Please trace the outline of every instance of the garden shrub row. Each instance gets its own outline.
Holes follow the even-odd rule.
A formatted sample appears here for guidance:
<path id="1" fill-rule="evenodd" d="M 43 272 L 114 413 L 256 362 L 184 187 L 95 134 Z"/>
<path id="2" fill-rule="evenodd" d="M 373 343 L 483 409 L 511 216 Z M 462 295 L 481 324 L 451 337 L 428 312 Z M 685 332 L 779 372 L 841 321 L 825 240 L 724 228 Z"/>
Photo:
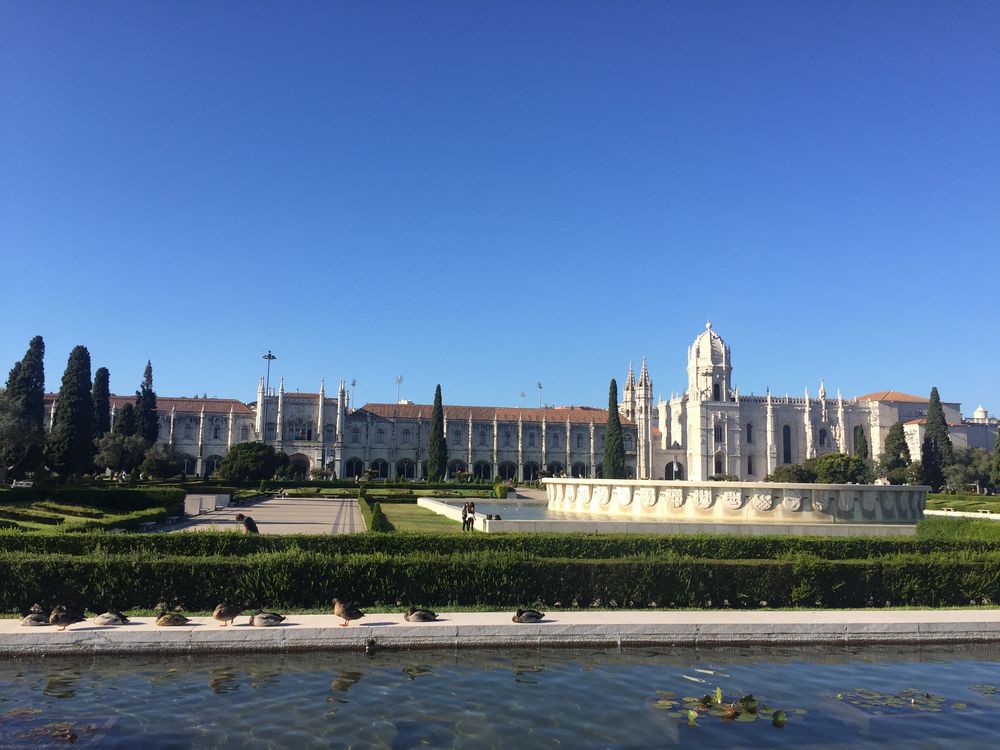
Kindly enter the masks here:
<path id="1" fill-rule="evenodd" d="M 104 489 L 85 486 L 79 487 L 59 487 L 47 488 L 37 487 L 0 490 L 0 504 L 21 503 L 30 503 L 44 501 L 90 506 L 101 509 L 125 512 L 172 505 L 180 506 L 186 493 L 183 489 L 162 487 L 140 488 L 112 488 Z"/>
<path id="2" fill-rule="evenodd" d="M 1000 601 L 1000 555 L 993 554 L 977 560 L 964 560 L 945 555 L 892 557 L 874 560 L 827 560 L 807 555 L 785 560 L 727 560 L 632 558 L 613 560 L 579 560 L 528 558 L 508 551 L 448 556 L 421 554 L 394 556 L 374 554 L 333 557 L 297 550 L 243 557 L 190 558 L 182 557 L 148 558 L 138 554 L 77 556 L 0 553 L 0 575 L 7 584 L 0 590 L 0 610 L 15 611 L 36 602 L 89 608 L 152 608 L 161 600 L 188 610 L 209 610 L 222 601 L 254 607 L 327 608 L 333 596 L 355 600 L 366 606 L 447 605 L 509 607 L 525 604 L 620 607 L 859 607 L 897 605 L 948 606 Z"/>
<path id="3" fill-rule="evenodd" d="M 193 556 L 236 555 L 297 549 L 331 555 L 375 553 L 401 555 L 423 552 L 444 555 L 492 551 L 550 558 L 590 559 L 675 555 L 711 559 L 778 559 L 805 552 L 829 560 L 877 558 L 904 553 L 925 554 L 938 552 L 958 555 L 1000 551 L 1000 540 L 896 538 L 831 538 L 827 537 L 687 535 L 587 534 L 446 534 L 418 533 L 319 535 L 242 535 L 229 532 L 204 532 L 185 534 L 133 535 L 77 534 L 71 537 L 43 532 L 20 534 L 0 531 L 0 550 L 42 552 L 85 555 L 99 549 L 109 552 Z M 367 525 L 371 529 L 370 508 L 363 499 L 359 503 Z"/>

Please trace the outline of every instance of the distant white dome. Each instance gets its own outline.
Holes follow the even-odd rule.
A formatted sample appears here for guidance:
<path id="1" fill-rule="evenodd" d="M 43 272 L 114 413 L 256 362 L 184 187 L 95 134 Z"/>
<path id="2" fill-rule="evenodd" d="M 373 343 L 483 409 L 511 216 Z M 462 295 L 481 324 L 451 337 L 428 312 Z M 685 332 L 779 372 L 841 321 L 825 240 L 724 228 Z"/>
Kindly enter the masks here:
<path id="1" fill-rule="evenodd" d="M 988 413 L 986 409 L 980 404 L 974 412 L 974 419 L 982 419 L 984 420 L 988 418 Z"/>

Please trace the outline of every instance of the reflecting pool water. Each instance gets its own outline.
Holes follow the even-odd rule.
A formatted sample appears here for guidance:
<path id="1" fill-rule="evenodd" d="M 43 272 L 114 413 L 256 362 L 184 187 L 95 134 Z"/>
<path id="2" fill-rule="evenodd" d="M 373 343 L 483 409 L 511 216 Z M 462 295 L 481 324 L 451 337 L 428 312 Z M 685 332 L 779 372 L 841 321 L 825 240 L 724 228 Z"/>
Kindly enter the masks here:
<path id="1" fill-rule="evenodd" d="M 574 520 L 625 521 L 631 519 L 610 517 L 606 514 L 572 513 L 549 509 L 545 503 L 531 502 L 526 503 L 508 502 L 483 502 L 476 500 L 476 517 L 483 520 L 488 515 L 498 515 L 504 520 Z M 463 502 L 451 500 L 446 501 L 440 500 L 446 504 L 461 510 Z"/>
<path id="2" fill-rule="evenodd" d="M 0 659 L 0 747 L 74 747 L 231 748 L 380 747 L 498 748 L 791 747 L 993 748 L 1000 733 L 1000 663 L 989 649 L 967 647 L 929 650 L 875 649 L 715 650 L 647 649 L 595 650 L 438 651 L 177 657 Z"/>

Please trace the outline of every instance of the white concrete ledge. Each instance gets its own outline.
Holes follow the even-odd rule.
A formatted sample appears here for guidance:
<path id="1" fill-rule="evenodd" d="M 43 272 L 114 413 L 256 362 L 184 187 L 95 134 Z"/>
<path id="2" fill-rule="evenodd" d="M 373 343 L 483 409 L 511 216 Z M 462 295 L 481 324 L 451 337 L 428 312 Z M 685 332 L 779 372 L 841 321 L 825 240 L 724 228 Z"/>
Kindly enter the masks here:
<path id="1" fill-rule="evenodd" d="M 1000 609 L 970 610 L 629 611 L 552 611 L 540 624 L 520 625 L 511 622 L 512 612 L 480 613 L 440 613 L 437 623 L 408 624 L 401 614 L 372 614 L 343 628 L 333 615 L 291 615 L 283 627 L 251 628 L 243 616 L 234 626 L 222 627 L 209 617 L 193 618 L 194 625 L 179 627 L 156 627 L 152 618 L 134 618 L 134 624 L 118 627 L 101 627 L 81 622 L 62 632 L 52 627 L 23 628 L 16 619 L 0 620 L 0 655 L 104 654 L 360 650 L 372 639 L 381 648 L 434 648 L 464 646 L 593 646 L 655 644 L 685 646 L 731 645 L 790 645 L 892 643 L 927 644 L 1000 641 Z"/>

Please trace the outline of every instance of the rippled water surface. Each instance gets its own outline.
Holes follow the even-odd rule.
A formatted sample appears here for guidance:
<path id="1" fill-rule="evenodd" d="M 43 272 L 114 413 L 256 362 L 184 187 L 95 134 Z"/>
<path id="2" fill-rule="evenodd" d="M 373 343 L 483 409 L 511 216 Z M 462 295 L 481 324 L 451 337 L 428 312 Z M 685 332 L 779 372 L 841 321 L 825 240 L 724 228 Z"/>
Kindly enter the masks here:
<path id="1" fill-rule="evenodd" d="M 591 651 L 547 650 L 497 651 L 480 650 L 310 654 L 0 660 L 0 747 L 67 747 L 93 747 L 212 748 L 411 747 L 470 748 L 693 747 L 996 748 L 1000 734 L 1000 666 L 991 649 L 964 647 L 943 649 L 674 650 L 662 648 Z M 696 711 L 695 726 L 689 726 L 684 700 L 714 693 L 719 688 L 726 703 L 752 693 L 763 706 L 785 710 L 788 722 L 780 729 L 763 716 L 727 720 L 708 711 Z"/>

